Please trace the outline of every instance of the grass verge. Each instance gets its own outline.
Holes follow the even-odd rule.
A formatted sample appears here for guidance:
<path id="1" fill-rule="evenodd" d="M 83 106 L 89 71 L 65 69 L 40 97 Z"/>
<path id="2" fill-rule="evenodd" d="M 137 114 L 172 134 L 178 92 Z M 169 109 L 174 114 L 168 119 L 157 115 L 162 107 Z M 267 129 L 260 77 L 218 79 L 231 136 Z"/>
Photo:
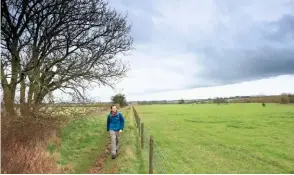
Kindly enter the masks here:
<path id="1" fill-rule="evenodd" d="M 75 120 L 70 123 L 63 128 L 61 130 L 59 137 L 61 141 L 60 145 L 53 143 L 48 146 L 48 151 L 52 153 L 56 153 L 60 154 L 60 158 L 58 162 L 59 165 L 68 167 L 66 173 L 87 173 L 89 168 L 91 167 L 96 159 L 99 155 L 103 151 L 108 140 L 108 135 L 106 131 L 106 119 L 105 115 L 86 117 L 82 119 Z"/>

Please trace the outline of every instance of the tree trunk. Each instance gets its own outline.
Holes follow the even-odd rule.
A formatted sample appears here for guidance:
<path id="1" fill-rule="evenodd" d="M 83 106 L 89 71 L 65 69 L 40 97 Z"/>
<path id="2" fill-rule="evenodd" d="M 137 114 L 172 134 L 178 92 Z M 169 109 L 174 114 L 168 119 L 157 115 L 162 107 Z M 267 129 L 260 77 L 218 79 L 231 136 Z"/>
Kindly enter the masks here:
<path id="1" fill-rule="evenodd" d="M 39 106 L 40 90 L 41 90 L 40 83 L 41 85 L 40 78 L 40 68 L 38 64 L 35 68 L 34 73 L 34 87 L 33 91 L 34 95 L 33 100 L 33 113 L 37 118 L 39 110 Z"/>
<path id="2" fill-rule="evenodd" d="M 15 107 L 14 103 L 15 97 L 16 88 L 18 81 L 20 70 L 20 63 L 19 54 L 17 50 L 17 40 L 12 47 L 13 48 L 11 63 L 11 77 L 9 85 L 4 74 L 4 70 L 1 70 L 1 82 L 3 83 L 2 85 L 4 92 L 3 98 L 5 105 L 5 109 L 9 116 L 16 117 Z M 1 61 L 1 68 L 3 69 L 4 67 Z"/>
<path id="3" fill-rule="evenodd" d="M 4 110 L 9 116 L 16 116 L 15 110 L 14 107 L 14 98 L 13 94 L 11 90 L 11 86 L 9 85 L 5 75 L 4 69 L 4 65 L 1 59 L 1 83 L 3 91 Z"/>
<path id="4" fill-rule="evenodd" d="M 15 111 L 14 104 L 14 95 L 12 90 L 11 92 L 11 89 L 7 87 L 5 87 L 3 88 L 4 92 L 3 99 L 5 107 L 5 112 L 7 112 L 7 114 L 11 117 L 15 117 L 17 116 Z"/>
<path id="5" fill-rule="evenodd" d="M 30 82 L 28 93 L 27 101 L 28 107 L 31 111 L 32 104 L 33 102 L 34 88 L 34 79 L 33 78 L 29 78 Z"/>
<path id="6" fill-rule="evenodd" d="M 30 113 L 30 111 L 28 103 L 26 103 L 25 95 L 26 91 L 26 89 L 25 78 L 21 81 L 20 94 L 20 112 L 22 116 L 28 116 Z"/>
<path id="7" fill-rule="evenodd" d="M 33 112 L 36 117 L 37 117 L 41 106 L 43 100 L 46 94 L 41 90 L 40 92 L 34 94 L 34 99 Z"/>

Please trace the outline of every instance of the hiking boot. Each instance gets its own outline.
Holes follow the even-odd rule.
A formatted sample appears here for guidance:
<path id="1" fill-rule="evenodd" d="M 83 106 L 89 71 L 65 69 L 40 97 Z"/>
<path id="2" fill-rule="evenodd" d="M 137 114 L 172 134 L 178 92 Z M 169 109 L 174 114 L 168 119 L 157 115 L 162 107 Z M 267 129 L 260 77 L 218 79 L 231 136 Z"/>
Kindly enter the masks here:
<path id="1" fill-rule="evenodd" d="M 114 155 L 112 155 L 112 159 L 115 159 L 117 157 Z"/>

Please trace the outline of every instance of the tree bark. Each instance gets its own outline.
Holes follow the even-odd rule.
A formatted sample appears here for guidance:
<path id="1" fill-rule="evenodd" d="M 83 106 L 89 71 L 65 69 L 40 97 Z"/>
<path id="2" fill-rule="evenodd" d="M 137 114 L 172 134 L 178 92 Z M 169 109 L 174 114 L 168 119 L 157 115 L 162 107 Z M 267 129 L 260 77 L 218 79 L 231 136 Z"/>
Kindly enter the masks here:
<path id="1" fill-rule="evenodd" d="M 14 106 L 14 95 L 9 87 L 5 87 L 3 88 L 4 92 L 3 99 L 5 107 L 5 112 L 11 117 L 16 117 L 16 114 Z"/>
<path id="2" fill-rule="evenodd" d="M 21 82 L 20 93 L 20 111 L 21 115 L 25 115 L 25 90 L 26 88 L 25 81 L 24 78 Z"/>
<path id="3" fill-rule="evenodd" d="M 37 117 L 39 113 L 40 108 L 43 100 L 46 95 L 42 89 L 39 93 L 35 93 L 34 96 L 34 101 L 33 110 L 34 116 L 35 116 Z"/>
<path id="4" fill-rule="evenodd" d="M 41 89 L 40 84 L 41 84 L 40 79 L 40 65 L 36 64 L 38 65 L 35 68 L 34 73 L 33 77 L 34 75 L 34 89 L 33 106 L 33 114 L 36 116 L 38 116 L 39 108 L 39 102 L 40 94 L 39 94 Z"/>
<path id="5" fill-rule="evenodd" d="M 4 70 L 3 69 L 4 67 L 1 61 L 1 81 L 4 92 L 3 98 L 5 105 L 5 109 L 9 116 L 15 117 L 16 115 L 14 102 L 15 98 L 15 94 L 18 81 L 19 74 L 20 70 L 20 64 L 19 55 L 16 48 L 15 50 L 14 48 L 14 51 L 12 55 L 11 66 L 11 76 L 10 83 L 8 83 L 7 79 L 6 79 Z M 13 47 L 15 48 L 18 46 Z"/>
<path id="6" fill-rule="evenodd" d="M 26 93 L 26 89 L 25 78 L 21 81 L 20 94 L 20 112 L 22 116 L 27 116 L 31 114 L 30 107 L 29 109 L 29 105 L 26 101 L 25 95 Z"/>
<path id="7" fill-rule="evenodd" d="M 27 100 L 28 108 L 31 110 L 33 100 L 34 90 L 34 79 L 30 77 L 29 76 L 30 83 L 28 91 L 28 95 Z"/>

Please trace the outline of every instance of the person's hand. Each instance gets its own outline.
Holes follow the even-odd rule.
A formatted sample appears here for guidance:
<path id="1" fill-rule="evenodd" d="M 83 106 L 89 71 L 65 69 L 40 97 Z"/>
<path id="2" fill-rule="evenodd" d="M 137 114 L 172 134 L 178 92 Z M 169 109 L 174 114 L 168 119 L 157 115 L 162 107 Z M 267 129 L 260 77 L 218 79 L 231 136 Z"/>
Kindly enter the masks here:
<path id="1" fill-rule="evenodd" d="M 120 130 L 118 131 L 121 133 L 124 131 Z"/>

